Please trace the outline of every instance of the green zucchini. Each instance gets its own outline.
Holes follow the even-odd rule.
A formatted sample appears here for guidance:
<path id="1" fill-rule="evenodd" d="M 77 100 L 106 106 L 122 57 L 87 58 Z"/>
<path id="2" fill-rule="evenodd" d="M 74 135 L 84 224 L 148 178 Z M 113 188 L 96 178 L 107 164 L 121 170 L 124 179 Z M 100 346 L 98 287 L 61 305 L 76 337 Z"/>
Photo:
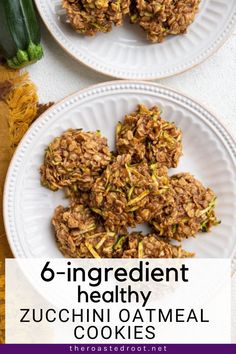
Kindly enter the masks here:
<path id="1" fill-rule="evenodd" d="M 0 55 L 5 58 L 9 67 L 16 69 L 21 68 L 29 64 L 33 63 L 42 58 L 43 54 L 43 49 L 40 43 L 40 30 L 35 11 L 32 0 L 0 0 Z"/>

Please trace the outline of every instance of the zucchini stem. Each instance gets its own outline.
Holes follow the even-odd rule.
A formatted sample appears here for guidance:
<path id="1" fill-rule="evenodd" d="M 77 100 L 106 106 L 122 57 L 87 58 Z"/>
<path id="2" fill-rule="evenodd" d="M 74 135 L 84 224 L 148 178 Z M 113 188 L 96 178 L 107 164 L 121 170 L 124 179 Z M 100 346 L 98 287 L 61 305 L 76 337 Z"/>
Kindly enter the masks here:
<path id="1" fill-rule="evenodd" d="M 13 58 L 9 59 L 7 59 L 7 63 L 10 68 L 17 69 L 23 68 L 25 66 L 34 63 L 39 60 L 43 57 L 43 49 L 41 45 L 42 44 L 35 44 L 32 42 L 30 42 L 28 47 L 27 50 L 24 50 L 18 49 L 16 54 Z"/>

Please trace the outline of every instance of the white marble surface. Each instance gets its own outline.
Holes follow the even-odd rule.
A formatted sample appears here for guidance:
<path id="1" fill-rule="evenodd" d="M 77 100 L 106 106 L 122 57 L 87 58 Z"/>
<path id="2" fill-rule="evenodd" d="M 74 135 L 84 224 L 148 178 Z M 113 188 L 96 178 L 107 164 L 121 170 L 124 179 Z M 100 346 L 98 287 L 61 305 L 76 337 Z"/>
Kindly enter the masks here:
<path id="1" fill-rule="evenodd" d="M 214 112 L 218 118 L 225 126 L 236 140 L 236 36 L 234 33 L 219 51 L 206 61 L 193 69 L 178 76 L 158 81 L 160 83 L 182 92 L 188 95 Z M 97 73 L 77 62 L 61 49 L 42 24 L 42 36 L 45 52 L 44 58 L 38 63 L 30 67 L 29 70 L 31 77 L 38 87 L 41 102 L 57 101 L 78 90 L 100 82 L 111 80 L 111 78 Z M 236 272 L 232 280 L 232 342 L 236 343 L 236 309 Z"/>

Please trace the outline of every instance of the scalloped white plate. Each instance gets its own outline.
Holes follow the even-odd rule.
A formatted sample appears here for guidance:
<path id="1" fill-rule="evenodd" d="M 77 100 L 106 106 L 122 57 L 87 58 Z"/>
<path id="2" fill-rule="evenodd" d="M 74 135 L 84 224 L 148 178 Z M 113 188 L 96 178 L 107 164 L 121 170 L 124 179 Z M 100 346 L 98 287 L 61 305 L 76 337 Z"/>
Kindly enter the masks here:
<path id="1" fill-rule="evenodd" d="M 159 105 L 163 111 L 163 117 L 176 123 L 183 131 L 184 154 L 177 169 L 170 170 L 170 174 L 187 171 L 191 172 L 207 186 L 213 188 L 218 197 L 217 214 L 223 224 L 213 228 L 209 234 L 201 234 L 194 238 L 184 241 L 184 248 L 196 252 L 198 257 L 232 258 L 236 247 L 236 144 L 224 128 L 211 113 L 189 98 L 170 89 L 152 83 L 120 81 L 101 84 L 78 92 L 55 105 L 41 116 L 31 127 L 21 142 L 10 165 L 5 185 L 4 200 L 4 221 L 10 245 L 15 256 L 28 258 L 43 257 L 62 257 L 57 248 L 50 224 L 51 217 L 56 206 L 62 203 L 67 204 L 61 192 L 51 192 L 40 185 L 39 167 L 43 161 L 44 151 L 49 142 L 68 128 L 82 128 L 86 130 L 100 130 L 108 139 L 111 148 L 114 149 L 114 135 L 116 123 L 127 113 L 133 111 L 138 103 L 143 103 L 149 106 Z"/>
<path id="2" fill-rule="evenodd" d="M 56 9 L 61 0 L 35 0 L 39 12 L 46 26 L 58 43 L 70 54 L 76 59 L 95 70 L 104 74 L 118 78 L 148 80 L 158 79 L 174 75 L 187 70 L 205 60 L 221 46 L 231 33 L 236 23 L 236 0 L 202 0 L 199 13 L 198 13 L 194 22 L 189 28 L 187 34 L 170 37 L 161 44 L 151 44 L 146 41 L 145 34 L 137 25 L 130 25 L 128 19 L 123 27 L 113 29 L 111 33 L 99 34 L 94 37 L 85 37 L 72 30 L 69 24 L 61 22 Z"/>

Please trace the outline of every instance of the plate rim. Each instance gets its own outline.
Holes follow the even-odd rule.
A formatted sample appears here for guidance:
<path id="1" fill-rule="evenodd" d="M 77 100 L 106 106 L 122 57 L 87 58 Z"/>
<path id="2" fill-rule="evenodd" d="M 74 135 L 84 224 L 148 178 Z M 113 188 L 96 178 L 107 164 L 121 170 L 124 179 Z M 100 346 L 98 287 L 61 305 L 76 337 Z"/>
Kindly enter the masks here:
<path id="1" fill-rule="evenodd" d="M 117 91 L 130 89 L 139 92 L 144 91 L 159 95 L 162 93 L 167 97 L 177 100 L 177 102 L 184 104 L 204 115 L 211 128 L 216 129 L 222 136 L 226 147 L 230 154 L 236 169 L 236 141 L 217 117 L 218 116 L 203 105 L 184 93 L 179 91 L 157 83 L 143 81 L 129 80 L 116 80 L 97 84 L 82 89 L 68 95 L 53 105 L 38 118 L 30 127 L 20 142 L 13 155 L 9 165 L 5 180 L 3 194 L 3 218 L 7 239 L 13 254 L 15 258 L 21 258 L 24 253 L 22 249 L 18 253 L 19 241 L 17 246 L 16 244 L 16 237 L 12 233 L 10 229 L 10 220 L 13 219 L 13 224 L 15 221 L 11 214 L 13 213 L 14 201 L 10 201 L 10 195 L 11 187 L 16 183 L 17 175 L 17 170 L 27 150 L 25 145 L 29 139 L 31 141 L 35 128 L 40 129 L 40 125 L 42 127 L 58 113 L 67 107 L 66 102 L 77 103 L 89 96 L 95 96 L 101 93 L 108 93 Z M 233 268 L 236 268 L 236 243 L 234 249 L 232 252 L 231 257 Z"/>
<path id="2" fill-rule="evenodd" d="M 216 53 L 224 44 L 230 37 L 236 27 L 236 3 L 234 11 L 231 15 L 231 19 L 227 21 L 223 31 L 217 36 L 212 44 L 205 49 L 202 53 L 197 55 L 192 61 L 184 64 L 182 69 L 180 65 L 171 70 L 166 70 L 162 73 L 152 75 L 150 72 L 144 76 L 140 77 L 137 76 L 136 72 L 130 72 L 123 68 L 122 74 L 116 73 L 113 68 L 106 67 L 106 69 L 102 69 L 92 64 L 87 63 L 85 57 L 78 57 L 76 48 L 73 46 L 71 52 L 67 47 L 71 47 L 70 42 L 65 35 L 61 37 L 61 34 L 56 34 L 57 28 L 54 31 L 53 26 L 55 25 L 50 18 L 46 19 L 49 15 L 47 14 L 46 9 L 47 3 L 42 0 L 34 0 L 37 10 L 45 26 L 51 35 L 57 43 L 70 57 L 94 71 L 109 77 L 114 78 L 128 80 L 148 81 L 163 79 L 175 76 L 188 71 L 192 69 L 200 64 L 204 62 Z M 64 38 L 65 44 L 61 41 L 58 37 Z M 45 12 L 42 12 L 44 8 Z"/>

